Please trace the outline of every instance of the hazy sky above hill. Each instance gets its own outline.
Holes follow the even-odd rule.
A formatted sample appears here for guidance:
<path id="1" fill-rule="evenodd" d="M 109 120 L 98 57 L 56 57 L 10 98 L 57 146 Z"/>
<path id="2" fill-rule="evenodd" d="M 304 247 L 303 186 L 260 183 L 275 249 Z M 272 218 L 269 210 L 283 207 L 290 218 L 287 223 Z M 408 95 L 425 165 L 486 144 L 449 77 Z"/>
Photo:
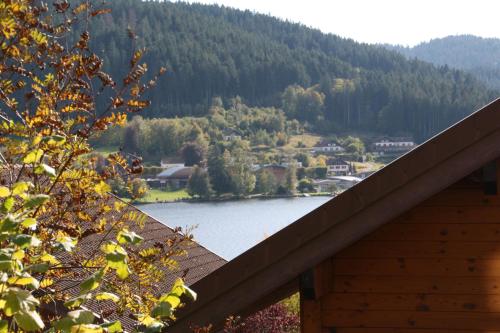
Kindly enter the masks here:
<path id="1" fill-rule="evenodd" d="M 403 0 L 198 0 L 189 2 L 214 3 L 242 9 L 249 9 L 260 13 L 269 14 L 320 29 L 324 32 L 330 32 L 362 42 L 399 44 L 411 46 L 435 38 L 461 34 L 471 34 L 484 37 L 500 37 L 500 26 L 498 22 L 498 15 L 500 8 L 500 0 L 421 0 L 417 1 Z"/>

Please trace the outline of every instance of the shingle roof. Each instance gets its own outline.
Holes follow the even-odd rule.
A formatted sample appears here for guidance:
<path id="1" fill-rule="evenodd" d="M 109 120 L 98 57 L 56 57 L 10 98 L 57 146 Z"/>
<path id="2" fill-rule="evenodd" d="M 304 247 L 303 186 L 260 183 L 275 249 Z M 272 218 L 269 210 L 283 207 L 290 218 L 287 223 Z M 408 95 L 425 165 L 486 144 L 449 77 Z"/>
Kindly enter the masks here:
<path id="1" fill-rule="evenodd" d="M 164 275 L 161 284 L 154 286 L 155 294 L 159 295 L 168 292 L 176 279 L 182 276 L 187 285 L 191 285 L 212 272 L 224 265 L 226 261 L 196 242 L 182 243 L 182 250 L 185 250 L 185 254 L 172 257 L 178 264 L 177 268 L 171 270 L 162 268 Z M 172 229 L 153 218 L 132 205 L 128 204 L 121 213 L 134 213 L 143 218 L 143 227 L 133 223 L 127 223 L 129 230 L 135 232 L 144 238 L 140 246 L 144 247 L 159 246 L 159 244 L 165 244 L 168 239 L 173 240 L 180 237 L 178 231 Z M 102 234 L 93 234 L 82 239 L 78 245 L 78 251 L 83 254 L 90 254 L 96 249 L 98 249 L 103 239 Z M 136 322 L 126 315 L 120 317 L 125 329 L 131 330 Z M 98 313 L 102 310 L 103 302 L 99 303 L 89 303 L 87 306 Z M 113 206 L 113 201 L 122 201 L 111 195 L 108 205 Z M 116 212 L 111 211 L 102 217 L 110 218 L 112 214 L 116 214 Z M 106 239 L 114 239 L 115 233 L 110 233 Z M 65 287 L 65 283 L 59 283 L 59 287 Z M 112 303 L 108 305 L 112 308 Z M 67 292 L 71 293 L 71 289 Z"/>
<path id="2" fill-rule="evenodd" d="M 230 315 L 239 314 L 269 302 L 276 301 L 278 296 L 297 289 L 297 278 L 301 273 L 321 262 L 401 214 L 500 156 L 500 100 L 497 100 L 439 134 L 356 185 L 257 245 L 193 285 L 198 292 L 199 301 L 188 306 L 168 332 L 186 332 L 190 323 L 219 325 Z"/>
<path id="3" fill-rule="evenodd" d="M 174 166 L 163 171 L 157 175 L 158 178 L 179 179 L 189 178 L 191 175 L 194 169 L 193 167 L 179 166 Z"/>
<path id="4" fill-rule="evenodd" d="M 220 257 L 194 241 L 181 243 L 180 250 L 185 250 L 183 254 L 171 257 L 176 260 L 178 265 L 175 269 L 162 269 L 164 276 L 161 284 L 154 286 L 154 292 L 159 295 L 169 291 L 173 283 L 178 277 L 182 277 L 187 285 L 191 285 L 223 265 L 227 262 Z M 141 220 L 141 224 L 137 223 L 131 223 L 130 219 L 123 219 L 129 230 L 135 232 L 144 238 L 141 247 L 161 246 L 159 244 L 166 244 L 167 240 L 182 239 L 180 232 L 167 226 L 133 206 L 112 195 L 103 198 L 107 206 L 114 207 L 114 202 L 122 202 L 124 206 L 120 213 L 113 209 L 99 216 L 110 221 L 116 220 L 127 214 L 132 214 L 137 220 Z M 90 257 L 92 253 L 98 249 L 104 240 L 113 240 L 116 236 L 116 232 L 105 232 L 99 233 L 91 233 L 79 241 L 75 253 L 82 258 Z M 76 271 L 71 280 L 58 280 L 50 287 L 56 290 L 64 290 L 67 294 L 76 296 L 79 291 L 79 281 L 83 281 L 88 274 L 81 271 Z M 97 313 L 113 309 L 113 302 L 90 302 L 85 305 Z M 103 207 L 103 202 L 94 202 L 87 206 L 86 213 L 92 218 L 98 214 L 98 208 Z M 126 314 L 119 316 L 125 330 L 131 330 L 136 322 Z M 60 313 L 67 310 L 58 303 L 47 305 L 44 310 Z M 0 169 L 0 184 L 8 184 L 10 178 L 5 169 Z M 61 262 L 66 263 L 73 257 L 62 252 L 58 257 Z M 91 225 L 77 218 L 83 232 Z M 118 315 L 114 314 L 110 319 L 117 319 Z"/>
<path id="5" fill-rule="evenodd" d="M 338 158 L 330 158 L 332 159 L 328 159 L 326 163 L 328 165 L 346 165 L 350 166 L 350 163 L 342 159 Z"/>

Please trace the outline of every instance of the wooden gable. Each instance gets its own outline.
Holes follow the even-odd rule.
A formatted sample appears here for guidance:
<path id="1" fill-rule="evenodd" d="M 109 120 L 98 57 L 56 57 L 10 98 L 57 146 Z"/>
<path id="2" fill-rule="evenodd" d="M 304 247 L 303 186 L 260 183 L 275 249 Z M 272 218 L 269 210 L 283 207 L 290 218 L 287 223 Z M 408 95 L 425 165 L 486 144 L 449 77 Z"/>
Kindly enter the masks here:
<path id="1" fill-rule="evenodd" d="M 313 276 L 313 284 L 303 284 L 301 290 L 302 332 L 307 333 L 390 333 L 431 332 L 435 333 L 454 332 L 500 332 L 500 197 L 497 182 L 488 175 L 488 168 L 484 168 L 433 196 L 344 249 L 306 273 Z"/>

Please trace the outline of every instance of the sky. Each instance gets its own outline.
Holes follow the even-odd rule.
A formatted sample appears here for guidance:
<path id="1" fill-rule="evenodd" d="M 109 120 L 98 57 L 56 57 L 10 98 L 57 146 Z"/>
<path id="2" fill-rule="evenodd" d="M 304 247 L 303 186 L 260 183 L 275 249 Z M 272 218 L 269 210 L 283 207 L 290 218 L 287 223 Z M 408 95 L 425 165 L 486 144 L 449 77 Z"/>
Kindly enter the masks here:
<path id="1" fill-rule="evenodd" d="M 318 28 L 324 32 L 330 32 L 345 37 L 368 43 L 386 43 L 410 46 L 435 38 L 461 34 L 471 34 L 483 37 L 500 37 L 500 23 L 498 16 L 500 9 L 500 0 L 341 0 L 197 0 L 188 2 L 213 3 L 268 14 L 295 22 L 299 22 L 311 27 Z"/>

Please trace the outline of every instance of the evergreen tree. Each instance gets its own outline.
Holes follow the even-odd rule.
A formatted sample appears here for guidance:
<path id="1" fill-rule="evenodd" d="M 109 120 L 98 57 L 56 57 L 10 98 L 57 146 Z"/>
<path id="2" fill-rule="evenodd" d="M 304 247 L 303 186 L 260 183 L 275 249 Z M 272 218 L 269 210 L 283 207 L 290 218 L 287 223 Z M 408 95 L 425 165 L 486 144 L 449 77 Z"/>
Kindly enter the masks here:
<path id="1" fill-rule="evenodd" d="M 282 21 L 273 17 L 214 6 L 176 2 L 159 2 L 132 0 L 114 0 L 108 4 L 112 7 L 112 13 L 99 18 L 92 26 L 93 43 L 102 53 L 105 65 L 112 74 L 119 75 L 123 70 L 118 64 L 125 63 L 124 54 L 131 49 L 123 32 L 126 22 L 132 22 L 138 38 L 137 43 L 148 48 L 145 61 L 166 64 L 170 70 L 151 95 L 153 103 L 147 117 L 197 116 L 210 115 L 212 121 L 222 125 L 231 112 L 221 112 L 225 105 L 237 111 L 242 100 L 249 105 L 276 107 L 282 106 L 289 118 L 309 123 L 314 130 L 327 133 L 340 129 L 350 130 L 377 131 L 392 135 L 402 132 L 411 133 L 418 142 L 430 136 L 494 98 L 497 94 L 487 89 L 471 75 L 446 67 L 438 67 L 416 60 L 409 60 L 397 52 L 371 45 L 361 44 L 297 24 Z M 236 95 L 241 97 L 231 102 Z"/>

